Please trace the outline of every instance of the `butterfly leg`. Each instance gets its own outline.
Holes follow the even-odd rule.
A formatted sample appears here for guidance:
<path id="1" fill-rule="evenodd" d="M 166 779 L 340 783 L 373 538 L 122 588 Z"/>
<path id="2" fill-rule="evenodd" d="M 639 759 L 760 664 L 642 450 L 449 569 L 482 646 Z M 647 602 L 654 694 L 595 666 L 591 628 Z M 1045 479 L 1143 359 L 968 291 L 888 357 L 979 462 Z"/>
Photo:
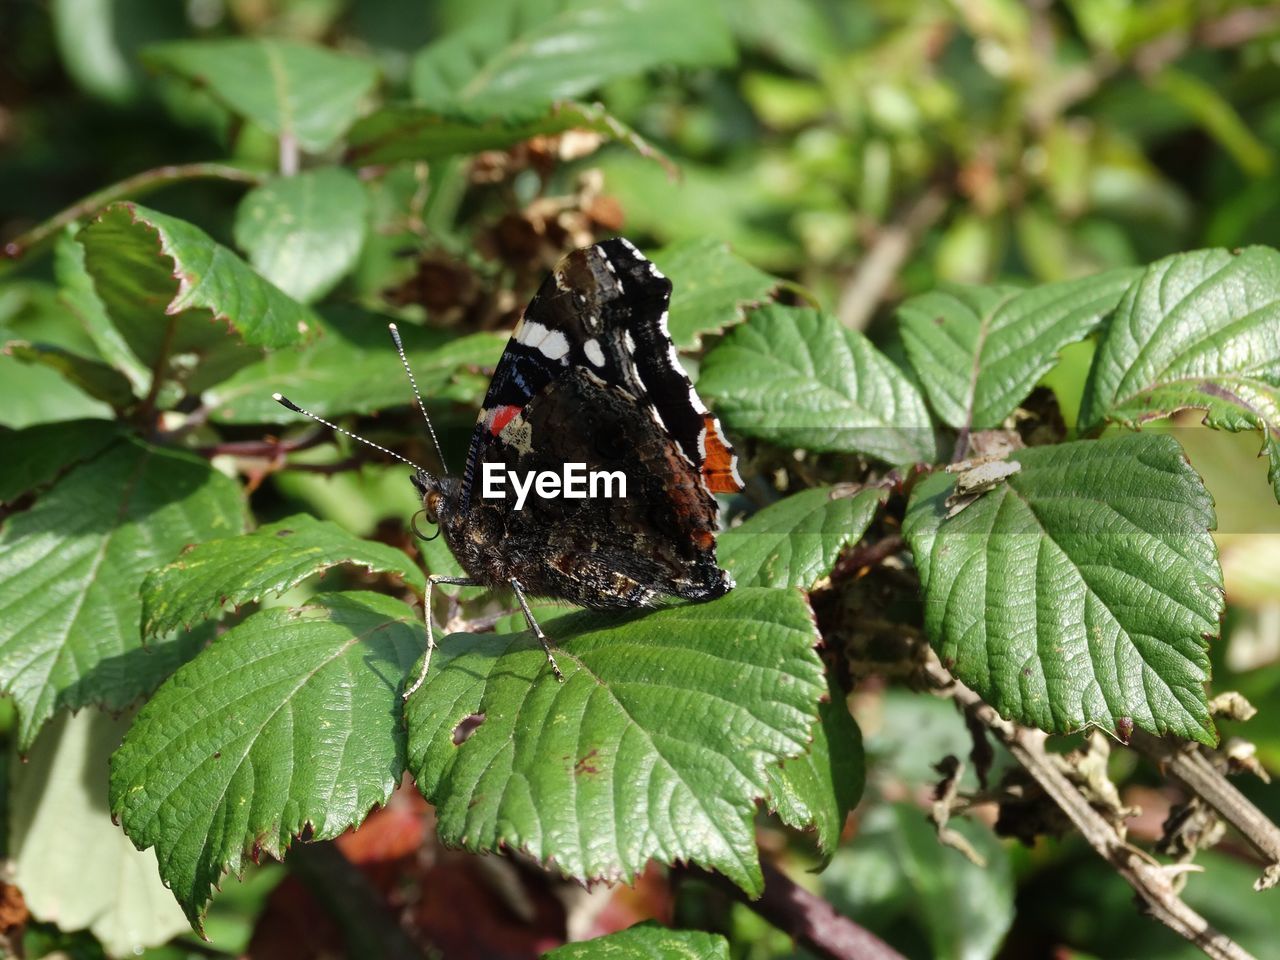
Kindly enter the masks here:
<path id="1" fill-rule="evenodd" d="M 422 666 L 418 676 L 414 682 L 403 694 L 403 699 L 407 700 L 424 682 L 427 676 L 432 654 L 435 648 L 435 644 L 431 619 L 431 603 L 433 587 L 437 584 L 444 584 L 460 586 L 483 586 L 472 578 L 437 575 L 428 575 L 424 597 L 424 618 L 427 644 Z"/>
<path id="2" fill-rule="evenodd" d="M 546 636 L 532 614 L 523 589 L 517 579 L 511 578 L 510 583 L 528 624 L 531 629 L 540 642 L 546 654 L 549 663 L 557 679 L 562 683 L 565 679 L 553 655 L 550 641 Z"/>

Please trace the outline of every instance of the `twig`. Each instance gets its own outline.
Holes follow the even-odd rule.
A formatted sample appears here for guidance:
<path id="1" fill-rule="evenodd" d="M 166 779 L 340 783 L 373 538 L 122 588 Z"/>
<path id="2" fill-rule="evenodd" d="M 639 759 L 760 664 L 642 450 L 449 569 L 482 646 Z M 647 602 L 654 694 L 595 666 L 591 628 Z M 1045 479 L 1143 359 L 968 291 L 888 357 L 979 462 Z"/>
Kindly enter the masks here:
<path id="1" fill-rule="evenodd" d="M 85 197 L 26 232 L 6 243 L 0 253 L 0 259 L 16 260 L 40 249 L 68 224 L 97 212 L 102 208 L 116 201 L 144 195 L 164 186 L 183 181 L 199 179 L 218 179 L 254 185 L 262 183 L 265 179 L 263 174 L 222 163 L 212 162 L 199 162 L 187 164 L 162 166 L 129 177 Z"/>
<path id="2" fill-rule="evenodd" d="M 752 900 L 733 884 L 719 876 L 691 867 L 682 871 L 685 876 L 694 877 L 709 883 L 733 896 L 776 927 L 791 935 L 796 941 L 820 956 L 834 960 L 905 960 L 901 954 L 875 935 L 853 921 L 837 913 L 827 901 L 797 885 L 779 869 L 766 861 L 762 863 L 765 886 L 760 899 Z"/>
<path id="3" fill-rule="evenodd" d="M 947 194 L 939 185 L 927 189 L 899 218 L 879 229 L 869 251 L 842 289 L 836 315 L 845 327 L 857 330 L 864 329 L 922 235 L 940 219 L 947 207 Z"/>
<path id="4" fill-rule="evenodd" d="M 927 668 L 935 683 L 994 735 L 1070 820 L 1086 841 L 1135 891 L 1140 901 L 1151 916 L 1192 943 L 1214 960 L 1251 960 L 1251 954 L 1212 926 L 1178 896 L 1174 889 L 1170 869 L 1158 864 L 1124 841 L 1113 826 L 1105 820 L 1053 762 L 1045 747 L 1046 736 L 1043 732 L 1019 726 L 1003 718 L 974 692 L 950 676 L 932 654 Z"/>
<path id="5" fill-rule="evenodd" d="M 1218 771 L 1197 745 L 1183 743 L 1167 738 L 1160 738 L 1140 730 L 1134 730 L 1129 745 L 1157 763 L 1165 774 L 1202 800 L 1235 829 L 1262 855 L 1269 865 L 1267 872 L 1255 884 L 1255 889 L 1261 890 L 1274 885 L 1280 877 L 1280 829 L 1270 820 Z"/>
<path id="6" fill-rule="evenodd" d="M 277 439 L 242 441 L 226 441 L 197 448 L 198 453 L 205 457 L 224 456 L 255 457 L 274 459 L 284 454 L 314 447 L 324 443 L 328 438 L 328 431 L 321 429 L 314 429 L 306 432 L 293 439 Z"/>

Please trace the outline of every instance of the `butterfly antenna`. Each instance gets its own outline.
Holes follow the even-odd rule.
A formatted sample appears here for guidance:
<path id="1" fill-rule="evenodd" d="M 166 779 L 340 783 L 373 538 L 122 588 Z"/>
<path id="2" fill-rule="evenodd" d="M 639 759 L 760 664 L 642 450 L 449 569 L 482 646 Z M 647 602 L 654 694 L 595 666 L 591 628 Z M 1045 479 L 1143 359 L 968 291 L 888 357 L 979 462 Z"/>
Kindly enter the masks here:
<path id="1" fill-rule="evenodd" d="M 343 428 L 300 407 L 279 393 L 272 394 L 274 400 L 291 411 L 301 414 L 338 432 L 394 458 L 412 467 L 421 474 L 428 473 L 422 467 L 389 449 Z"/>
<path id="2" fill-rule="evenodd" d="M 395 323 L 390 323 L 388 326 L 398 354 L 411 385 L 418 406 L 424 418 L 427 428 L 441 464 L 444 474 L 448 475 L 449 471 L 444 459 L 443 453 L 426 410 L 413 373 L 405 352 L 398 329 Z"/>

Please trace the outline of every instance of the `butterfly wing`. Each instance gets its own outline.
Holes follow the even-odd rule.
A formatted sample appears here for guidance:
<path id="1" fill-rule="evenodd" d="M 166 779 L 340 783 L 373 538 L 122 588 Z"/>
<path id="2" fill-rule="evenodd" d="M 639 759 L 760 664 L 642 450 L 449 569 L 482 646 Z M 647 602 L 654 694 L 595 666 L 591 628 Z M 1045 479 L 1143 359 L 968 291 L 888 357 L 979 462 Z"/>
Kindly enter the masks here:
<path id="1" fill-rule="evenodd" d="M 697 470 L 708 493 L 732 493 L 742 488 L 734 454 L 717 419 L 707 411 L 682 366 L 666 325 L 672 283 L 628 241 L 618 238 L 576 251 L 562 259 L 530 302 L 497 366 L 474 431 L 461 487 L 463 509 L 470 508 L 478 466 L 509 423 L 535 396 L 574 369 L 586 369 L 604 382 L 629 392 L 641 405 L 653 411 L 686 460 Z"/>
<path id="2" fill-rule="evenodd" d="M 701 601 L 725 594 L 733 582 L 715 562 L 716 493 L 740 490 L 733 452 L 681 366 L 666 325 L 672 283 L 626 240 L 611 240 L 569 254 L 556 267 L 529 304 L 500 361 L 477 422 L 455 508 L 443 520 L 446 537 L 463 566 L 484 582 L 499 583 L 516 576 L 529 593 L 566 599 L 588 607 L 641 606 L 663 593 Z M 533 491 L 519 510 L 510 485 L 501 497 L 484 497 L 486 471 L 498 468 L 524 477 L 546 471 L 560 475 L 566 463 L 581 463 L 585 473 L 622 474 L 627 485 L 625 497 L 540 497 Z"/>

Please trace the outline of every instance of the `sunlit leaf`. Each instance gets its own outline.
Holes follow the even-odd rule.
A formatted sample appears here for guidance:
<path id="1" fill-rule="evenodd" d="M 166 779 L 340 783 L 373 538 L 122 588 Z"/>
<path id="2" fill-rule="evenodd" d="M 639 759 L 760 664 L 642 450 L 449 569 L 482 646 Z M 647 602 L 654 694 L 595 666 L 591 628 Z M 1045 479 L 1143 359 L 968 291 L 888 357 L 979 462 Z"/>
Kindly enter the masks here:
<path id="1" fill-rule="evenodd" d="M 409 665 L 422 651 L 423 631 L 418 615 L 402 602 L 375 593 L 321 594 L 297 609 L 274 608 L 252 615 L 171 677 L 143 708 L 111 761 L 111 810 L 139 849 L 155 847 L 163 880 L 170 886 L 193 926 L 199 927 L 207 903 L 221 876 L 263 853 L 280 858 L 296 836 L 329 840 L 362 821 L 372 806 L 385 803 L 399 782 L 405 765 L 400 693 Z"/>
<path id="2" fill-rule="evenodd" d="M 1212 501 L 1175 440 L 1170 436 L 1129 435 L 1029 449 L 1013 454 L 1022 470 L 951 517 L 945 500 L 955 484 L 954 475 L 938 471 L 914 487 L 904 527 L 924 588 L 926 629 L 945 666 L 1006 716 L 1051 732 L 1074 731 L 1091 724 L 1113 732 L 1132 724 L 1159 734 L 1167 732 L 1209 744 L 1217 742 L 1204 688 L 1209 674 L 1208 639 L 1217 637 L 1223 604 L 1221 571 L 1210 531 L 1215 525 Z"/>
<path id="3" fill-rule="evenodd" d="M 405 553 L 386 545 L 355 537 L 334 524 L 301 513 L 247 534 L 203 542 L 166 566 L 150 572 L 142 586 L 144 636 L 149 636 L 192 625 L 215 615 L 224 605 L 240 606 L 268 595 L 279 595 L 310 577 L 339 564 L 354 564 L 370 571 L 394 571 L 420 591 L 426 587 L 422 573 Z"/>
<path id="4" fill-rule="evenodd" d="M 673 605 L 641 615 L 569 614 L 554 621 L 551 633 L 566 680 L 559 684 L 530 633 L 447 637 L 436 654 L 426 684 L 408 700 L 409 766 L 421 791 L 436 806 L 441 839 L 473 851 L 518 848 L 576 878 L 630 879 L 651 859 L 692 861 L 721 872 L 748 891 L 759 893 L 762 884 L 752 824 L 755 801 L 768 790 L 767 766 L 806 749 L 824 685 L 810 610 L 798 592 L 739 588 L 714 603 Z"/>

